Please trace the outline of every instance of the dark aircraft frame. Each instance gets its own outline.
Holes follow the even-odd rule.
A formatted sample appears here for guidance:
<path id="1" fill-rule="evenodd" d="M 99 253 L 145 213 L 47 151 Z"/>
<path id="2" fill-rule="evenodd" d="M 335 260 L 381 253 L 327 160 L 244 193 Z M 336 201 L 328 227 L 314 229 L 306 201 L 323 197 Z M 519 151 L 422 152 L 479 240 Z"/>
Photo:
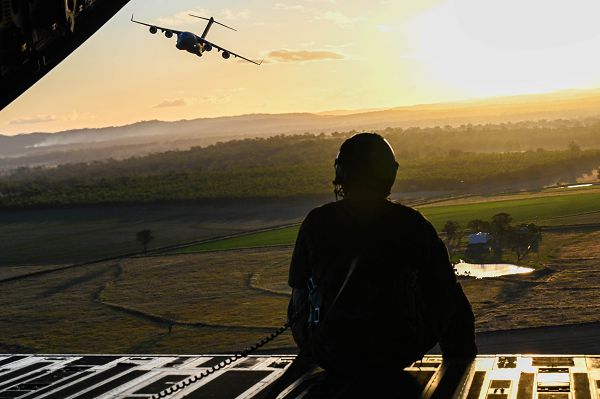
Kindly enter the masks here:
<path id="1" fill-rule="evenodd" d="M 247 58 L 206 40 L 207 34 L 214 23 L 218 24 L 232 30 L 237 30 L 215 20 L 213 17 L 207 18 L 189 14 L 193 17 L 207 20 L 208 22 L 201 36 L 198 36 L 194 33 L 167 28 L 134 20 L 133 14 L 130 21 L 132 22 L 149 27 L 150 34 L 156 34 L 160 30 L 168 39 L 177 34 L 177 40 L 176 47 L 180 50 L 184 50 L 201 57 L 204 52 L 209 52 L 214 48 L 221 52 L 224 59 L 228 59 L 233 56 L 257 65 L 261 65 L 263 61 L 257 62 Z"/>
<path id="2" fill-rule="evenodd" d="M 0 0 L 0 110 L 9 104 L 26 90 L 43 77 L 83 43 L 120 10 L 130 0 L 59 0 Z"/>

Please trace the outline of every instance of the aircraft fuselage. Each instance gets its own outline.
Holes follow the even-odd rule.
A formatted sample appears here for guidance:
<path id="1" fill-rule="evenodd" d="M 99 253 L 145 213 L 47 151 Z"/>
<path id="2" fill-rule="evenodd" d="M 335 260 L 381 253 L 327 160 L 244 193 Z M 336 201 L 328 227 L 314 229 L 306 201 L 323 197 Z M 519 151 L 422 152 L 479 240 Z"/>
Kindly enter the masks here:
<path id="1" fill-rule="evenodd" d="M 176 48 L 180 50 L 184 50 L 194 54 L 200 55 L 202 51 L 202 46 L 200 45 L 200 41 L 198 37 L 194 33 L 188 32 L 182 32 L 178 34 Z"/>

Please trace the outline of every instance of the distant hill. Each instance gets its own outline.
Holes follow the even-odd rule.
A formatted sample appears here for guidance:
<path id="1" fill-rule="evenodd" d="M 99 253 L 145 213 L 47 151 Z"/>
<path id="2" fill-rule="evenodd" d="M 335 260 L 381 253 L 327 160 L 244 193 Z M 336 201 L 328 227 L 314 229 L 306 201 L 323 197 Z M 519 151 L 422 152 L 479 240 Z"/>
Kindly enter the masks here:
<path id="1" fill-rule="evenodd" d="M 182 150 L 237 138 L 269 136 L 281 134 L 313 133 L 358 130 L 377 130 L 389 127 L 427 127 L 451 125 L 515 122 L 528 120 L 581 119 L 600 117 L 600 90 L 581 90 L 539 95 L 527 95 L 448 103 L 419 105 L 380 110 L 349 111 L 341 110 L 319 113 L 257 114 L 167 122 L 161 121 L 145 121 L 123 126 L 74 130 L 55 133 L 36 133 L 7 136 L 0 135 L 0 169 L 37 165 L 53 166 L 63 163 L 86 162 L 111 158 L 120 159 L 177 149 Z"/>

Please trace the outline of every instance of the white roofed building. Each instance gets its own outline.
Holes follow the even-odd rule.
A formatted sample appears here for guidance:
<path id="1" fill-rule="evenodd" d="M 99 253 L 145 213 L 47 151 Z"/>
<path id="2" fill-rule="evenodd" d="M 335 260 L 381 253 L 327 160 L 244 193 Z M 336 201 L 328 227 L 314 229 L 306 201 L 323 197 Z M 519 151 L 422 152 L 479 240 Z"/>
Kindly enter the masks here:
<path id="1" fill-rule="evenodd" d="M 487 244 L 488 244 L 489 240 L 489 233 L 482 232 L 478 232 L 476 233 L 470 234 L 468 237 L 468 245 Z"/>

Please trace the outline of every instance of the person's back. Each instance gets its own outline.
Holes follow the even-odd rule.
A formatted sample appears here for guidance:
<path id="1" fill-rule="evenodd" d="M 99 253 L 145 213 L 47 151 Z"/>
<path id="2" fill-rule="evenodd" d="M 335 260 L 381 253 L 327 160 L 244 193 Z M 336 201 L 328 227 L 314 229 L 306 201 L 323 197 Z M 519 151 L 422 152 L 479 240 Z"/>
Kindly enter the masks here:
<path id="1" fill-rule="evenodd" d="M 297 239 L 289 275 L 289 284 L 294 290 L 289 312 L 295 338 L 303 356 L 308 356 L 328 371 L 340 375 L 351 375 L 356 370 L 367 368 L 376 373 L 400 369 L 419 359 L 439 341 L 445 357 L 473 357 L 476 353 L 474 338 L 474 320 L 470 306 L 458 284 L 445 247 L 432 226 L 420 213 L 408 207 L 387 200 L 398 167 L 390 146 L 380 135 L 364 133 L 352 137 L 343 144 L 336 160 L 336 195 L 341 195 L 343 199 L 312 210 L 303 222 Z"/>

